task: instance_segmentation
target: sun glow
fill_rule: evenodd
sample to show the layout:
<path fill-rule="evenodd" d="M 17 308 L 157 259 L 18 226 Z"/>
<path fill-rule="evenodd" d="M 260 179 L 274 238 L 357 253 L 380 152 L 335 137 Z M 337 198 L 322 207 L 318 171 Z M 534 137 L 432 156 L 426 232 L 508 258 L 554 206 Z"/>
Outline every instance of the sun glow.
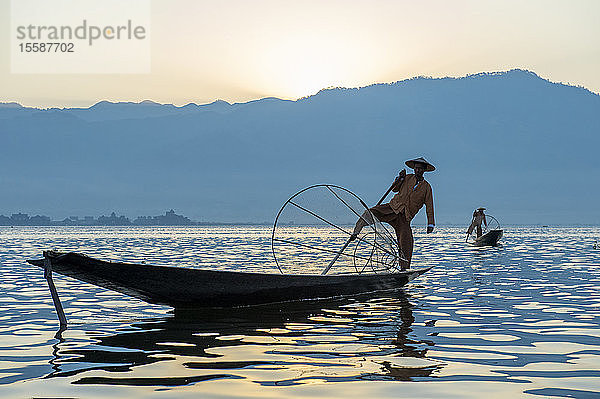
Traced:
<path fill-rule="evenodd" d="M 593 38 L 598 36 L 599 26 L 594 19 L 600 11 L 600 2 L 593 0 L 548 4 L 547 0 L 484 2 L 472 0 L 432 0 L 425 2 L 389 0 L 304 0 L 300 2 L 286 2 L 278 0 L 233 0 L 226 2 L 209 2 L 193 0 L 174 0 L 169 2 L 152 2 L 150 34 L 150 69 L 148 73 L 126 74 L 54 74 L 50 80 L 46 74 L 10 74 L 8 68 L 0 72 L 0 83 L 3 89 L 1 101 L 40 106 L 89 106 L 101 100 L 120 101 L 140 101 L 145 99 L 180 105 L 190 102 L 207 103 L 218 99 L 239 102 L 270 96 L 291 99 L 307 96 L 327 87 L 360 87 L 375 83 L 392 82 L 417 76 L 458 77 L 474 73 L 522 68 L 531 70 L 550 80 L 585 86 L 595 92 L 600 91 L 600 77 L 597 73 L 600 57 Z M 0 24 L 11 26 L 9 2 L 0 2 Z M 0 55 L 0 63 L 9 65 L 11 61 L 8 52 Z M 7 48 L 10 44 L 10 36 L 5 34 L 0 42 Z"/>
<path fill-rule="evenodd" d="M 354 41 L 350 38 L 331 35 L 327 36 L 316 34 L 299 36 L 291 33 L 281 37 L 272 43 L 261 55 L 258 68 L 261 72 L 261 83 L 266 87 L 270 87 L 272 91 L 288 98 L 298 98 L 313 94 L 324 88 L 339 86 L 353 87 L 370 81 L 376 72 L 372 62 L 368 61 L 373 58 L 372 50 L 367 47 L 360 46 L 360 42 Z"/>

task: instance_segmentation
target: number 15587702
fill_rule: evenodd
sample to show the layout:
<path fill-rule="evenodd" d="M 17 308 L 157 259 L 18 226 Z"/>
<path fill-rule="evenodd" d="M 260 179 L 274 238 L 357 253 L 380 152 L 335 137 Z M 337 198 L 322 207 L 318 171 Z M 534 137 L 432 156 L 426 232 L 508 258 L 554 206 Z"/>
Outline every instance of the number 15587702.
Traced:
<path fill-rule="evenodd" d="M 74 52 L 74 43 L 54 42 L 44 42 L 40 43 L 34 42 L 28 42 L 26 43 L 20 43 L 19 46 L 20 52 L 31 52 L 35 53 L 40 52 L 57 52 L 70 53 Z"/>

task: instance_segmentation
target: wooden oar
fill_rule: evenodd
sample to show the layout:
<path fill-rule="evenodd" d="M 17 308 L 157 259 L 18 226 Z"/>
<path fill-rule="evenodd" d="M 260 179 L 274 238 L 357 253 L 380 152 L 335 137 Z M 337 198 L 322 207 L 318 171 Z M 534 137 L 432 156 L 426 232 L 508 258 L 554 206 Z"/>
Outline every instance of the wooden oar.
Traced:
<path fill-rule="evenodd" d="M 336 255 L 323 271 L 320 275 L 324 275 L 328 273 L 328 272 L 338 259 L 350 243 L 350 242 L 354 241 L 352 235 L 345 243 L 338 253 Z M 381 204 L 389 194 L 392 190 L 395 185 L 396 181 L 395 179 L 394 182 L 380 199 L 377 203 L 376 206 Z"/>

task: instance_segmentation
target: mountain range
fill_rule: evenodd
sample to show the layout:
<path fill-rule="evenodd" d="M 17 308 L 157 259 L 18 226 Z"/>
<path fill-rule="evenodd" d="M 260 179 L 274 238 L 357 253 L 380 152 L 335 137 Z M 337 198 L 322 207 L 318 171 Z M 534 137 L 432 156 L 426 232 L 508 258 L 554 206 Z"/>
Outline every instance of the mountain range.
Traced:
<path fill-rule="evenodd" d="M 461 78 L 418 78 L 358 88 L 331 88 L 295 101 L 267 98 L 234 105 L 221 100 L 205 105 L 189 104 L 181 107 L 149 101 L 120 103 L 102 101 L 88 108 L 32 108 L 13 103 L 0 103 L 0 213 L 24 212 L 58 217 L 116 212 L 128 215 L 153 214 L 169 207 L 194 219 L 222 222 L 267 222 L 273 220 L 282 203 L 297 190 L 315 183 L 334 183 L 348 188 L 373 205 L 386 190 L 407 159 L 423 156 L 438 168 L 425 176 L 434 189 L 437 224 L 468 223 L 474 208 L 484 206 L 504 224 L 600 224 L 600 156 L 600 96 L 584 88 L 547 81 L 532 72 L 518 69 L 504 72 L 471 75 Z M 412 223 L 425 224 L 424 209 Z"/>

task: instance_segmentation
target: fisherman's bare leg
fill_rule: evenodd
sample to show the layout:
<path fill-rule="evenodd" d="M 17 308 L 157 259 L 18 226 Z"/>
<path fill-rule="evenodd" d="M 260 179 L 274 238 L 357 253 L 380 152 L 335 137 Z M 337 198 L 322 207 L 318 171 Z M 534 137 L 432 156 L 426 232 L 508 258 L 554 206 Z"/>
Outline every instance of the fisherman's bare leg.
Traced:
<path fill-rule="evenodd" d="M 410 222 L 406 221 L 406 220 L 403 214 L 400 214 L 393 225 L 397 238 L 399 247 L 403 254 L 406 261 L 400 260 L 400 266 L 403 271 L 409 268 L 411 262 L 414 244 L 414 240 L 411 227 L 410 226 Z"/>
<path fill-rule="evenodd" d="M 472 234 L 472 233 L 476 226 L 475 222 L 472 222 L 467 231 L 468 236 L 469 235 Z"/>
<path fill-rule="evenodd" d="M 356 223 L 353 232 L 351 236 L 351 240 L 353 240 L 357 238 L 361 231 L 364 226 L 375 224 L 372 213 L 368 210 L 365 210 L 364 212 Z"/>
<path fill-rule="evenodd" d="M 478 225 L 476 231 L 477 229 L 477 237 L 481 237 L 482 235 L 482 229 L 481 225 Z"/>

